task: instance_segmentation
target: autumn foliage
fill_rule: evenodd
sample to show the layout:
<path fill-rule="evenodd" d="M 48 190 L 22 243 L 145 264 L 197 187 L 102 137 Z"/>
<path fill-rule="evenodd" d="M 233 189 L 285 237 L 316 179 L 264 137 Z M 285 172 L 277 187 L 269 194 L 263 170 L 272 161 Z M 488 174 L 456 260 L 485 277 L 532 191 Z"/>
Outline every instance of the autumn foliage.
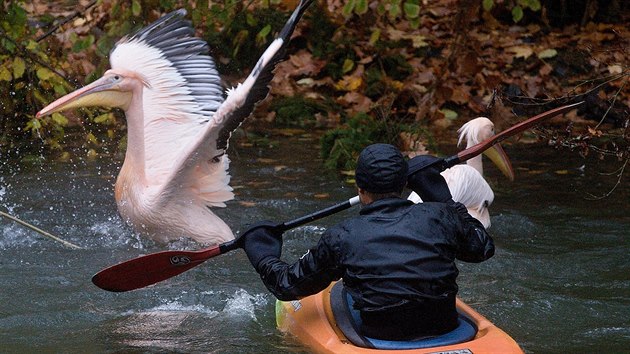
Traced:
<path fill-rule="evenodd" d="M 321 148 L 331 167 L 346 168 L 365 141 L 390 141 L 410 152 L 435 151 L 435 140 L 455 142 L 456 129 L 464 122 L 479 115 L 488 116 L 500 130 L 524 118 L 565 103 L 583 100 L 587 103 L 538 133 L 548 142 L 586 154 L 595 151 L 603 156 L 612 155 L 626 164 L 630 156 L 629 100 L 628 87 L 630 37 L 626 4 L 614 1 L 620 12 L 605 19 L 586 7 L 575 20 L 556 21 L 549 1 L 474 0 L 407 1 L 321 0 L 311 7 L 294 35 L 289 55 L 276 69 L 270 96 L 243 127 L 248 130 L 278 127 L 317 128 L 325 133 Z M 16 39 L 6 30 L 12 21 L 3 20 L 2 44 L 11 39 L 20 50 L 47 53 L 34 62 L 29 54 L 18 55 L 25 69 L 15 68 L 15 54 L 5 49 L 0 58 L 0 83 L 12 91 L 17 82 L 27 105 L 12 105 L 20 111 L 2 110 L 3 135 L 0 148 L 7 149 L 16 144 L 11 133 L 31 131 L 31 136 L 63 151 L 65 135 L 84 136 L 82 145 L 93 152 L 124 135 L 124 121 L 119 114 L 95 110 L 69 112 L 38 122 L 32 118 L 45 101 L 94 79 L 107 68 L 107 53 L 117 39 L 174 8 L 186 6 L 199 35 L 208 41 L 228 87 L 241 81 L 257 57 L 278 30 L 297 1 L 212 2 L 146 1 L 102 1 L 81 1 L 79 7 L 66 8 L 47 2 L 22 3 L 30 27 Z M 25 75 L 16 78 L 15 74 L 35 72 L 27 78 L 34 81 L 42 67 L 48 75 L 28 87 Z M 37 97 L 30 97 L 29 87 L 37 87 Z M 586 0 L 577 3 L 598 5 L 600 1 Z M 13 113 L 18 119 L 7 119 Z"/>

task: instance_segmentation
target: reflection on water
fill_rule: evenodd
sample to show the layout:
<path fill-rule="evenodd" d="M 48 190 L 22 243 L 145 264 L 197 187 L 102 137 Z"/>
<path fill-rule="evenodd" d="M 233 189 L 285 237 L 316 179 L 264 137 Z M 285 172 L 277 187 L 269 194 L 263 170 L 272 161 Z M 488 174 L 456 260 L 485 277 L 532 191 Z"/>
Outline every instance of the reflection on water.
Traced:
<path fill-rule="evenodd" d="M 162 245 L 140 238 L 118 218 L 113 197 L 113 185 L 120 161 L 101 160 L 36 165 L 2 161 L 0 167 L 0 208 L 84 248 L 72 251 L 15 223 L 0 219 L 0 335 L 1 351 L 11 353 L 30 351 L 63 352 L 135 352 L 298 353 L 306 350 L 275 330 L 274 302 L 240 250 L 215 258 L 184 274 L 149 288 L 125 293 L 109 293 L 92 286 L 90 276 L 106 266 L 144 254 L 165 249 L 194 249 L 200 246 L 185 239 Z M 491 232 L 497 244 L 497 256 L 485 263 L 460 265 L 460 297 L 515 338 L 528 353 L 625 352 L 630 345 L 630 281 L 629 192 L 627 177 L 610 199 L 586 200 L 589 194 L 602 195 L 613 186 L 617 178 L 598 175 L 615 169 L 612 165 L 592 160 L 586 161 L 547 149 L 513 145 L 506 148 L 517 170 L 516 181 L 510 184 L 488 165 L 487 178 L 495 189 Z M 261 149 L 240 147 L 233 151 L 231 168 L 237 199 L 217 213 L 238 232 L 260 219 L 286 221 L 353 197 L 355 190 L 333 174 L 322 172 L 315 141 L 282 140 L 279 147 Z M 326 227 L 356 212 L 351 210 L 285 233 L 284 258 L 295 259 L 314 243 Z"/>

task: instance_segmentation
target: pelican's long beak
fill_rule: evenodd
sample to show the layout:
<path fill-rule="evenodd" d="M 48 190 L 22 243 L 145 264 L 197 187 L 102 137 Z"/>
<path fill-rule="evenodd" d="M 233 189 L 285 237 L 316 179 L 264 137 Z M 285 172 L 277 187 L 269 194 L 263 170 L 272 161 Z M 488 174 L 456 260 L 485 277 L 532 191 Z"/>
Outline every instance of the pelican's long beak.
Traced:
<path fill-rule="evenodd" d="M 511 163 L 502 147 L 498 144 L 495 144 L 483 152 L 499 169 L 510 181 L 514 181 L 514 172 Z"/>
<path fill-rule="evenodd" d="M 36 114 L 36 119 L 53 113 L 72 108 L 93 106 L 116 107 L 124 107 L 128 106 L 131 100 L 131 92 L 124 92 L 120 90 L 118 81 L 113 78 L 108 76 L 104 76 L 90 84 L 58 99 L 47 106 Z"/>

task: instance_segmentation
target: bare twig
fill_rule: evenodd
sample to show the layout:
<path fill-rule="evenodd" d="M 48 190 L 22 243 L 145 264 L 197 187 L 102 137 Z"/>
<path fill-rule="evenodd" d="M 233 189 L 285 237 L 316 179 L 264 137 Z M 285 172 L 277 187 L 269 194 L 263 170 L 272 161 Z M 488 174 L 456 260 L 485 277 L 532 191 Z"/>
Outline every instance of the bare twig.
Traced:
<path fill-rule="evenodd" d="M 585 198 L 588 200 L 600 200 L 605 198 L 611 195 L 621 183 L 621 181 L 624 171 L 626 167 L 630 161 L 630 159 L 626 159 L 622 166 L 618 169 L 615 171 L 608 174 L 602 174 L 605 175 L 612 175 L 616 173 L 617 173 L 617 178 L 616 184 L 612 187 L 613 188 L 603 195 L 598 197 L 590 193 L 588 194 L 592 197 L 590 198 Z"/>
<path fill-rule="evenodd" d="M 47 32 L 36 39 L 36 42 L 39 42 L 46 38 L 52 34 L 58 29 L 65 24 L 71 20 L 77 17 L 93 6 L 97 3 L 97 0 L 93 0 L 87 5 L 82 9 L 78 10 L 71 14 L 67 16 L 50 29 Z"/>
<path fill-rule="evenodd" d="M 69 242 L 64 240 L 45 231 L 18 218 L 1 211 L 0 212 L 0 216 L 1 216 L 18 223 L 44 236 L 52 239 L 63 244 L 68 247 L 75 249 L 82 249 L 81 247 Z"/>
<path fill-rule="evenodd" d="M 625 86 L 627 82 L 627 77 L 614 95 L 612 101 L 608 107 L 606 111 L 599 122 L 594 129 L 598 129 L 600 126 L 604 121 L 606 117 L 614 105 L 617 99 L 617 98 L 622 91 Z"/>

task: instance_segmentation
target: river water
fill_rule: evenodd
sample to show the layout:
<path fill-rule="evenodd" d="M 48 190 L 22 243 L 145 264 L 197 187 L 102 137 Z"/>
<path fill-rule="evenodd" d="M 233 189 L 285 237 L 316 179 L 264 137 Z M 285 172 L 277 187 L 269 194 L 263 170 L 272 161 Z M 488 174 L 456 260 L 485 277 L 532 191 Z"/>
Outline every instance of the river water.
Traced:
<path fill-rule="evenodd" d="M 308 351 L 275 329 L 274 298 L 268 293 L 240 250 L 214 258 L 183 274 L 148 288 L 124 293 L 109 293 L 92 285 L 90 276 L 105 267 L 144 254 L 170 249 L 195 249 L 201 246 L 183 239 L 163 246 L 139 237 L 117 216 L 113 195 L 113 184 L 121 162 L 120 155 L 73 162 L 30 162 L 0 161 L 0 209 L 84 248 L 73 250 L 8 220 L 0 220 L 0 353 L 48 352 L 53 353 L 164 353 L 299 353 Z M 605 194 L 616 182 L 616 176 L 600 175 L 615 170 L 615 164 L 591 158 L 584 160 L 573 153 L 559 152 L 547 148 L 514 144 L 506 147 L 516 169 L 516 180 L 510 183 L 486 163 L 487 178 L 495 190 L 491 232 L 498 248 L 495 257 L 482 264 L 460 264 L 460 297 L 513 337 L 527 353 L 627 353 L 630 347 L 630 220 L 628 176 L 609 198 L 594 201 L 588 196 Z M 355 196 L 354 188 L 339 177 L 322 169 L 315 140 L 305 136 L 296 138 L 278 138 L 278 145 L 263 147 L 233 147 L 231 171 L 237 197 L 217 213 L 235 230 L 244 230 L 245 225 L 263 219 L 287 221 Z M 357 212 L 355 208 L 285 233 L 284 258 L 293 260 L 317 240 L 324 228 Z"/>

